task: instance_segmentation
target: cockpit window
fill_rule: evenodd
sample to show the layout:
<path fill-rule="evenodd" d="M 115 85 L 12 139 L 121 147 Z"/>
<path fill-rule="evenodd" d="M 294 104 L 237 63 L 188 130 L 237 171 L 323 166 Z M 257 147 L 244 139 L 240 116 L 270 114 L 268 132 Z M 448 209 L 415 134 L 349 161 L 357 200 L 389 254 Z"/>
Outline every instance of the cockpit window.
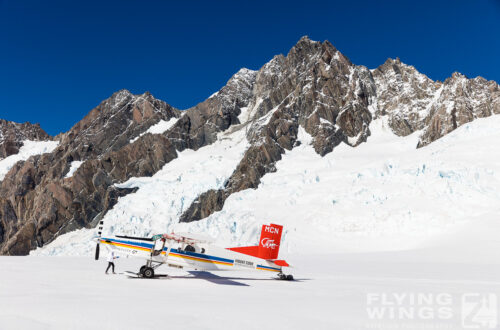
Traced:
<path fill-rule="evenodd" d="M 194 246 L 190 245 L 187 245 L 184 250 L 187 252 L 195 252 L 195 250 Z"/>

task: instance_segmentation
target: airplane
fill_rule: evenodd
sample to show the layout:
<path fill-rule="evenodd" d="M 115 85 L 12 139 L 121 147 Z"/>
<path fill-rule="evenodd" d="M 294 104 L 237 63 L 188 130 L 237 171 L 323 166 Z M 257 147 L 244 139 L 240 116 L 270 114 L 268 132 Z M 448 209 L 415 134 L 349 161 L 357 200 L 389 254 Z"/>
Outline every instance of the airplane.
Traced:
<path fill-rule="evenodd" d="M 275 224 L 262 225 L 259 245 L 254 246 L 222 248 L 212 244 L 213 240 L 209 238 L 190 234 L 163 234 L 155 235 L 149 238 L 118 235 L 111 237 L 100 237 L 102 228 L 100 226 L 96 242 L 95 260 L 99 259 L 100 244 L 104 244 L 109 249 L 132 256 L 146 259 L 146 264 L 141 267 L 138 273 L 126 272 L 129 276 L 145 278 L 155 278 L 155 269 L 162 265 L 167 265 L 171 267 L 210 271 L 229 270 L 250 270 L 269 271 L 277 273 L 277 279 L 284 280 L 293 280 L 293 276 L 284 274 L 283 267 L 291 267 L 285 260 L 279 260 L 278 256 L 283 226 Z"/>

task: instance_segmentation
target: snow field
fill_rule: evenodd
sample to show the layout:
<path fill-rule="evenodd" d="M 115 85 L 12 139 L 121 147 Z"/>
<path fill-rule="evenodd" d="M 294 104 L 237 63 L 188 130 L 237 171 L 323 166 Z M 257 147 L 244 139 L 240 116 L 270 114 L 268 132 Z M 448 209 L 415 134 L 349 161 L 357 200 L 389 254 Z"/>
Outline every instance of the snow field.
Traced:
<path fill-rule="evenodd" d="M 322 254 L 311 250 L 306 254 L 291 254 L 288 261 L 295 267 L 285 270 L 297 279 L 292 282 L 274 280 L 272 273 L 255 271 L 199 273 L 162 266 L 157 270 L 157 274 L 168 274 L 171 278 L 150 280 L 128 278 L 123 275 L 105 275 L 106 260 L 95 261 L 90 257 L 0 257 L 0 329 L 87 329 L 97 327 L 105 329 L 143 329 L 156 328 L 160 324 L 173 329 L 334 329 L 356 330 L 369 328 L 386 329 L 404 329 L 438 328 L 444 324 L 447 329 L 462 329 L 460 298 L 465 293 L 491 293 L 500 295 L 500 244 L 497 235 L 500 225 L 494 213 L 490 216 L 458 227 L 453 232 L 440 237 L 438 245 L 431 244 L 425 249 L 402 251 Z M 453 298 L 450 307 L 454 316 L 442 323 L 435 319 L 414 318 L 400 321 L 389 318 L 371 319 L 367 312 L 367 298 L 369 294 L 398 295 L 419 294 L 428 295 L 447 294 Z M 132 258 L 121 258 L 116 261 L 117 272 L 136 271 L 145 261 Z"/>

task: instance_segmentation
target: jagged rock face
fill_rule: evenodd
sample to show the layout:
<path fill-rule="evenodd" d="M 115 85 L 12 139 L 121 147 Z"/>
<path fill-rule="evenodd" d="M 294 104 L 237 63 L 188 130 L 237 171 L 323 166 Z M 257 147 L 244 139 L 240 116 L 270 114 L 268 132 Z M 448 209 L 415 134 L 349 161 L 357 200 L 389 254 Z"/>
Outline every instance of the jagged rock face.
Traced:
<path fill-rule="evenodd" d="M 376 118 L 387 116 L 389 124 L 395 134 L 404 136 L 423 129 L 418 146 L 424 146 L 447 134 L 459 126 L 475 119 L 500 113 L 500 89 L 498 83 L 479 77 L 469 80 L 463 75 L 457 73 L 443 82 L 435 82 L 417 71 L 414 67 L 406 65 L 399 60 L 388 59 L 384 64 L 372 72 L 375 81 L 377 94 L 372 109 Z"/>
<path fill-rule="evenodd" d="M 24 123 L 16 123 L 0 119 L 0 160 L 11 155 L 18 153 L 20 148 L 23 146 L 23 141 L 27 140 L 36 141 L 44 141 L 52 139 L 44 130 L 40 128 L 39 124 L 32 124 L 28 122 Z"/>
<path fill-rule="evenodd" d="M 250 104 L 252 108 L 248 117 L 257 122 L 252 125 L 257 129 L 260 125 L 259 119 L 272 110 L 279 112 L 286 107 L 297 119 L 298 123 L 306 128 L 307 132 L 314 136 L 314 145 L 317 152 L 323 155 L 329 152 L 342 141 L 355 145 L 365 140 L 369 134 L 368 125 L 371 120 L 371 115 L 368 109 L 369 99 L 375 95 L 375 86 L 369 70 L 362 66 L 355 66 L 331 44 L 327 41 L 322 43 L 310 41 L 306 36 L 294 46 L 286 57 L 276 56 L 258 72 L 254 90 L 254 98 Z"/>
<path fill-rule="evenodd" d="M 422 147 L 449 133 L 458 127 L 475 119 L 486 117 L 496 114 L 500 114 L 500 87 L 495 81 L 487 81 L 483 78 L 479 77 L 472 79 L 468 79 L 463 75 L 456 73 L 452 77 L 447 79 L 441 85 L 440 90 L 436 93 L 435 100 L 431 106 L 431 112 L 428 118 L 428 123 L 423 130 L 418 147 Z"/>
<path fill-rule="evenodd" d="M 373 71 L 373 75 L 377 90 L 376 104 L 374 106 L 376 117 L 388 116 L 388 122 L 393 131 L 398 135 L 405 136 L 423 128 L 428 124 L 429 115 L 431 110 L 432 101 L 436 93 L 441 87 L 441 83 L 435 83 L 430 79 L 417 71 L 414 67 L 406 65 L 398 59 L 394 60 L 388 59 L 384 64 Z"/>
<path fill-rule="evenodd" d="M 122 90 L 112 95 L 109 99 L 104 101 L 73 127 L 69 132 L 65 133 L 60 136 L 61 145 L 66 146 L 66 150 L 70 150 L 75 151 L 70 155 L 76 160 L 82 160 L 102 154 L 108 151 L 116 151 L 130 143 L 130 141 L 151 126 L 161 120 L 168 120 L 174 117 L 180 117 L 180 111 L 173 108 L 164 102 L 156 99 L 152 95 L 148 93 L 139 96 L 133 95 L 128 90 Z"/>
<path fill-rule="evenodd" d="M 420 147 L 439 138 L 461 125 L 474 119 L 500 113 L 500 94 L 498 84 L 481 78 L 469 79 L 456 73 L 444 82 L 435 82 L 399 60 L 388 60 L 375 70 L 353 64 L 329 42 L 316 42 L 304 37 L 284 56 L 279 54 L 257 71 L 240 69 L 221 90 L 193 108 L 181 112 L 147 94 L 136 96 L 122 89 L 103 102 L 69 131 L 57 137 L 61 144 L 51 153 L 33 157 L 14 166 L 0 187 L 0 254 L 26 254 L 31 249 L 46 244 L 61 234 L 78 228 L 94 226 L 120 197 L 135 190 L 115 188 L 114 184 L 123 182 L 133 176 L 151 176 L 177 156 L 177 152 L 188 148 L 196 150 L 213 142 L 238 130 L 245 130 L 249 147 L 223 188 L 202 193 L 181 216 L 180 221 L 196 221 L 222 209 L 227 198 L 232 194 L 245 189 L 257 189 L 264 174 L 276 171 L 276 163 L 285 151 L 295 147 L 300 126 L 313 137 L 312 144 L 318 154 L 326 155 L 342 142 L 354 147 L 366 141 L 370 135 L 369 125 L 373 119 L 386 118 L 394 133 L 403 136 L 421 130 Z M 174 125 L 162 134 L 143 134 L 152 124 L 178 117 Z M 72 176 L 65 178 L 74 160 L 85 161 Z"/>
<path fill-rule="evenodd" d="M 217 138 L 217 133 L 224 131 L 232 125 L 239 124 L 238 116 L 241 112 L 242 108 L 247 107 L 250 98 L 252 94 L 251 88 L 255 80 L 255 72 L 246 69 L 242 69 L 231 78 L 226 85 L 221 90 L 205 101 L 192 108 L 188 109 L 175 125 L 175 126 L 166 133 L 167 137 L 172 140 L 178 150 L 181 151 L 187 148 L 196 150 L 203 146 L 213 143 Z"/>

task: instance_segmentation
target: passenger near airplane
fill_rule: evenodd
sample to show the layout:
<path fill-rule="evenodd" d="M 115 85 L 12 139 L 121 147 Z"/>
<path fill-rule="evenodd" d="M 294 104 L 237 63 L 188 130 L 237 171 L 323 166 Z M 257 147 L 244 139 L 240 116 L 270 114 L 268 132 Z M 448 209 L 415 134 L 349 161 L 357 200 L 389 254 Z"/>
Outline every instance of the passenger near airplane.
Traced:
<path fill-rule="evenodd" d="M 167 265 L 172 267 L 211 271 L 228 270 L 250 270 L 269 271 L 277 273 L 277 279 L 286 280 L 293 280 L 293 276 L 283 274 L 283 267 L 290 267 L 286 260 L 279 260 L 278 256 L 283 226 L 274 224 L 263 225 L 260 238 L 259 245 L 242 247 L 222 248 L 212 244 L 212 239 L 191 234 L 165 234 L 155 235 L 150 238 L 133 237 L 118 235 L 111 237 L 101 237 L 103 221 L 100 221 L 98 235 L 95 239 L 97 243 L 96 247 L 95 260 L 99 259 L 100 244 L 104 244 L 107 248 L 136 257 L 145 259 L 146 263 L 140 269 L 138 273 L 126 272 L 130 276 L 146 278 L 154 278 L 156 269 L 162 265 Z"/>

